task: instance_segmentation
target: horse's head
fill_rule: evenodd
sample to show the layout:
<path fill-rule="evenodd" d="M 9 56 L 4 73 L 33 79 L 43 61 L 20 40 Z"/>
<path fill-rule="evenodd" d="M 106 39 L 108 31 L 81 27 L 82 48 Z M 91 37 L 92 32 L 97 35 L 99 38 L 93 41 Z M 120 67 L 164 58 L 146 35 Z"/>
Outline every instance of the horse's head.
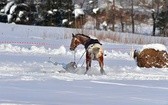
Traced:
<path fill-rule="evenodd" d="M 76 49 L 75 48 L 80 44 L 84 44 L 83 45 L 91 38 L 89 36 L 82 34 L 75 34 L 77 35 L 72 34 L 72 38 L 70 46 L 70 50 L 72 51 Z"/>
<path fill-rule="evenodd" d="M 76 35 L 72 34 L 72 38 L 70 46 L 70 49 L 71 51 L 75 50 L 76 47 L 80 44 L 81 44 L 80 40 L 79 39 Z"/>

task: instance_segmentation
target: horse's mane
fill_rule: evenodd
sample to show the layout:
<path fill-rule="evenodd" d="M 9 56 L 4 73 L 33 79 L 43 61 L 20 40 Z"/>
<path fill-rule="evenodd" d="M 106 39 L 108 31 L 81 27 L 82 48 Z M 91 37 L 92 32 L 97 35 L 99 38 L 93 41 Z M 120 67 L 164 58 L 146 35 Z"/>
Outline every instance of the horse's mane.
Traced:
<path fill-rule="evenodd" d="M 90 38 L 88 35 L 82 34 L 78 33 L 80 34 L 76 34 L 76 35 L 80 35 L 85 37 Z"/>

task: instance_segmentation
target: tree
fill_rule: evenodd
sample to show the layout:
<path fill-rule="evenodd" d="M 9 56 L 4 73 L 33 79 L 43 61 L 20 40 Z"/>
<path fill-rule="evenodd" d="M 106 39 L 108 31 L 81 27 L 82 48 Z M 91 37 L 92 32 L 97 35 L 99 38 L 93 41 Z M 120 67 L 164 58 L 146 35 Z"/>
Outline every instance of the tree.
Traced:
<path fill-rule="evenodd" d="M 0 3 L 0 10 L 4 7 L 7 1 L 5 0 L 1 0 Z"/>
<path fill-rule="evenodd" d="M 123 8 L 122 1 L 120 0 L 120 4 L 122 8 L 121 9 L 119 15 L 121 27 L 121 31 L 124 32 L 124 10 L 123 12 L 124 9 Z"/>
<path fill-rule="evenodd" d="M 132 33 L 135 33 L 135 28 L 134 15 L 134 0 L 131 0 L 131 15 L 132 27 Z"/>
<path fill-rule="evenodd" d="M 47 25 L 61 26 L 65 26 L 68 27 L 69 25 L 68 21 L 69 23 L 72 19 L 73 21 L 73 16 L 72 11 L 73 13 L 73 7 L 72 0 L 47 0 L 46 3 L 46 4 L 43 9 L 42 12 L 43 10 L 43 15 L 45 19 L 43 20 L 46 22 L 43 22 Z M 66 20 L 66 25 L 65 22 L 65 18 Z"/>
<path fill-rule="evenodd" d="M 153 25 L 153 31 L 152 36 L 155 36 L 156 28 L 156 21 L 157 15 L 154 9 L 153 8 L 152 13 Z"/>
<path fill-rule="evenodd" d="M 115 16 L 116 18 L 115 13 L 116 15 L 115 10 L 116 12 L 115 5 L 115 0 L 113 0 L 112 11 L 113 11 L 112 14 L 112 19 L 113 17 L 112 22 L 112 31 L 115 31 Z"/>
<path fill-rule="evenodd" d="M 157 19 L 156 26 L 160 31 L 160 33 L 164 36 L 168 36 L 167 33 L 168 35 L 168 1 L 166 0 L 164 2 L 164 6 L 163 10 L 159 13 Z"/>
<path fill-rule="evenodd" d="M 167 36 L 165 35 L 168 34 L 167 30 L 168 32 L 167 28 L 168 30 L 168 11 L 161 11 L 163 12 L 159 13 L 157 20 L 156 26 L 160 31 L 161 34 L 163 34 L 163 36 Z"/>
<path fill-rule="evenodd" d="M 15 0 L 15 3 L 19 4 L 20 3 L 24 3 L 26 1 L 24 0 Z"/>

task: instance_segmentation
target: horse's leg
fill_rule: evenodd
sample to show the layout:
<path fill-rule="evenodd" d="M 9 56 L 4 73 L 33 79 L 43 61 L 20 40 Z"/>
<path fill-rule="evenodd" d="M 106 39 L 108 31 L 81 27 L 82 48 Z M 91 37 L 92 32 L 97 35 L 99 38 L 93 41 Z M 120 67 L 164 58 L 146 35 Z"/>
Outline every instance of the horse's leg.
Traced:
<path fill-rule="evenodd" d="M 87 74 L 87 72 L 91 66 L 91 60 L 86 60 L 86 69 L 85 74 Z"/>
<path fill-rule="evenodd" d="M 90 58 L 89 64 L 89 68 L 91 68 L 91 60 Z"/>
<path fill-rule="evenodd" d="M 98 60 L 100 68 L 100 71 L 102 75 L 106 73 L 105 72 L 103 68 L 104 66 L 104 64 L 103 53 L 99 58 Z"/>
<path fill-rule="evenodd" d="M 89 68 L 89 63 L 88 62 L 90 61 L 86 60 L 86 69 L 85 73 L 86 75 Z"/>
<path fill-rule="evenodd" d="M 85 74 L 87 74 L 87 70 L 88 72 L 90 65 L 91 67 L 91 59 L 87 51 L 86 56 L 86 69 Z"/>

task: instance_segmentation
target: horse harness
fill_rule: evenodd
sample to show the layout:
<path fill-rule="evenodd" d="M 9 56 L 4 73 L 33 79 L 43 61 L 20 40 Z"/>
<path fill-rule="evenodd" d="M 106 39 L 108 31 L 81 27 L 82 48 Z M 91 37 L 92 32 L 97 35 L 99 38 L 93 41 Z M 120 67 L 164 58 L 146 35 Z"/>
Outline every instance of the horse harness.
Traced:
<path fill-rule="evenodd" d="M 97 39 L 89 39 L 89 41 L 87 41 L 84 45 L 86 50 L 91 44 L 97 44 L 95 43 L 102 45 Z"/>

